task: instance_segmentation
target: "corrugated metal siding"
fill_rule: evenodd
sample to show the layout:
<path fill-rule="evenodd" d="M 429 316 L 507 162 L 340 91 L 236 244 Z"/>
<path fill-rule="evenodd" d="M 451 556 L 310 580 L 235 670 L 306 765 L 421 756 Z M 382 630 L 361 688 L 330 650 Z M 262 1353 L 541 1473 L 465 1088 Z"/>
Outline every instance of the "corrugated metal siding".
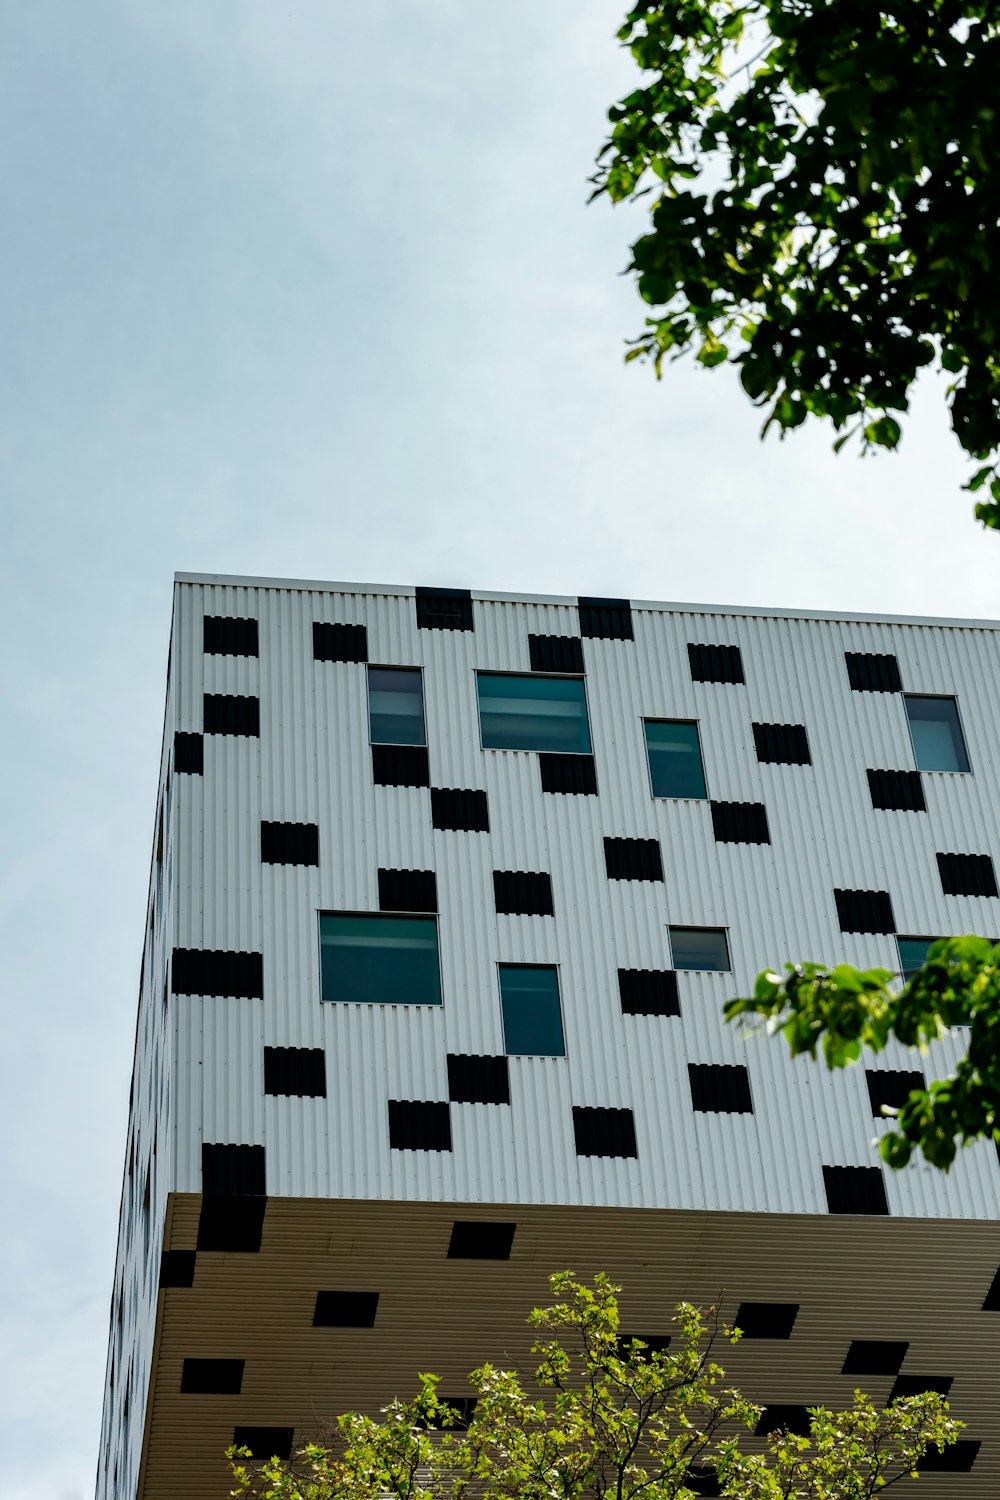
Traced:
<path fill-rule="evenodd" d="M 496 1169 L 512 1197 L 539 1202 L 552 1190 L 563 1200 L 810 1211 L 823 1210 L 822 1166 L 874 1164 L 875 1133 L 861 1072 L 829 1076 L 721 1023 L 720 1006 L 764 965 L 797 956 L 896 965 L 893 936 L 840 933 L 833 890 L 889 890 L 899 931 L 930 934 L 972 926 L 1000 931 L 1000 901 L 942 895 L 935 852 L 1000 853 L 996 821 L 997 641 L 990 630 L 634 608 L 634 640 L 582 641 L 599 797 L 544 795 L 535 754 L 480 749 L 475 670 L 528 670 L 528 634 L 579 635 L 579 612 L 569 603 L 474 600 L 475 632 L 417 628 L 413 599 L 403 594 L 179 584 L 175 653 L 181 728 L 200 729 L 201 692 L 260 693 L 261 740 L 215 735 L 206 740 L 206 774 L 178 783 L 179 944 L 264 952 L 265 996 L 260 1020 L 212 1041 L 218 1069 L 202 1088 L 212 1127 L 263 1133 L 264 1113 L 249 1104 L 261 1071 L 246 1049 L 268 1045 L 327 1046 L 331 1091 L 326 1105 L 285 1100 L 282 1116 L 325 1109 L 334 1143 L 318 1162 L 317 1125 L 303 1122 L 295 1152 L 267 1137 L 285 1193 L 494 1196 Z M 436 871 L 444 1006 L 438 1012 L 322 1006 L 318 998 L 317 910 L 378 910 L 378 868 Z M 497 1055 L 503 1050 L 495 965 L 503 961 L 558 964 L 568 1053 L 565 1063 L 513 1064 L 514 1104 L 493 1122 L 493 1108 L 453 1105 L 453 1153 L 390 1152 L 385 1114 L 389 1098 L 447 1099 L 446 1053 Z M 433 830 L 426 789 L 372 785 L 364 665 L 313 661 L 313 621 L 367 626 L 370 661 L 422 667 L 431 785 L 487 791 L 490 832 Z M 912 751 L 901 694 L 852 690 L 845 651 L 897 656 L 905 690 L 957 692 L 975 774 L 924 776 L 928 814 L 873 812 L 865 772 L 912 768 Z M 711 799 L 765 806 L 771 844 L 717 842 L 709 803 L 651 798 L 642 729 L 643 717 L 697 719 Z M 680 974 L 681 1019 L 621 1016 L 617 968 L 670 968 L 668 924 L 726 927 L 734 974 Z M 574 1104 L 636 1110 L 639 1163 L 576 1157 L 567 1110 Z M 943 1180 L 893 1181 L 895 1212 L 992 1214 L 1000 1175 L 988 1161 L 960 1193 Z M 691 1111 L 687 1062 L 746 1064 L 756 1113 L 740 1121 Z M 260 819 L 319 824 L 320 866 L 260 866 Z M 554 917 L 496 915 L 492 871 L 546 872 L 552 879 Z M 205 613 L 259 619 L 260 658 L 202 657 L 200 623 Z M 604 838 L 658 841 L 664 882 L 606 878 Z M 759 764 L 752 722 L 804 723 L 812 765 Z M 746 683 L 693 682 L 687 644 L 739 646 Z M 557 1129 L 548 1096 L 536 1119 L 518 1114 L 532 1072 L 559 1074 Z M 201 1124 L 178 1110 L 185 1186 L 193 1186 Z M 185 1033 L 184 1054 L 194 1064 L 201 1043 Z M 523 1129 L 531 1145 L 522 1160 L 516 1141 Z"/>

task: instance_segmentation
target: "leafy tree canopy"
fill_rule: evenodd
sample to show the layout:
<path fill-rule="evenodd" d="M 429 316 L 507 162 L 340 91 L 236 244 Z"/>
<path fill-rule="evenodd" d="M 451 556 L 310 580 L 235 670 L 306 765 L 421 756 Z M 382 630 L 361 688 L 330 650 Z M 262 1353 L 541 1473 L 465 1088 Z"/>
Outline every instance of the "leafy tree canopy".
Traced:
<path fill-rule="evenodd" d="M 936 364 L 952 377 L 948 395 L 953 432 L 976 466 L 967 487 L 981 494 L 975 513 L 985 525 L 1000 528 L 1000 238 L 1000 4 L 939 0 L 638 0 L 619 33 L 643 75 L 643 83 L 611 110 L 612 133 L 598 160 L 595 192 L 619 201 L 649 193 L 650 226 L 631 249 L 640 296 L 654 310 L 627 357 L 651 359 L 659 375 L 664 356 L 693 351 L 704 367 L 736 363 L 744 390 L 782 434 L 811 418 L 828 418 L 840 433 L 836 448 L 855 435 L 865 449 L 896 447 L 913 382 L 922 368 Z"/>
<path fill-rule="evenodd" d="M 812 1409 L 810 1436 L 771 1433 L 764 1453 L 746 1454 L 738 1433 L 755 1425 L 761 1409 L 721 1383 L 724 1373 L 711 1357 L 718 1336 L 735 1342 L 739 1335 L 722 1327 L 713 1309 L 705 1315 L 685 1303 L 678 1308 L 671 1352 L 652 1350 L 638 1338 L 622 1342 L 616 1286 L 602 1273 L 589 1286 L 565 1271 L 549 1278 L 555 1302 L 530 1314 L 529 1322 L 537 1331 L 533 1390 L 515 1372 L 485 1365 L 468 1377 L 478 1400 L 468 1430 L 460 1430 L 460 1413 L 440 1400 L 437 1377 L 425 1375 L 414 1401 L 393 1401 L 378 1420 L 355 1412 L 339 1417 L 332 1446 L 308 1445 L 291 1463 L 275 1459 L 251 1465 L 247 1450 L 229 1450 L 236 1498 L 265 1500 L 579 1500 L 691 1500 L 707 1492 L 751 1500 L 784 1500 L 796 1494 L 820 1500 L 869 1500 L 898 1478 L 913 1474 L 931 1443 L 940 1448 L 954 1442 L 963 1424 L 951 1418 L 944 1398 L 933 1392 L 878 1408 L 859 1391 L 847 1412 Z"/>

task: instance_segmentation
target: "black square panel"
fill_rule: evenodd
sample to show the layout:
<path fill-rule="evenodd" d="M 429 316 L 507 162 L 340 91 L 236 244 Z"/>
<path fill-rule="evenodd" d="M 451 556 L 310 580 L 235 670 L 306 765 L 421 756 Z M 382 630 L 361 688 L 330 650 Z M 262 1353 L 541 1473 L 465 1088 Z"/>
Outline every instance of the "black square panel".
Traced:
<path fill-rule="evenodd" d="M 173 767 L 176 774 L 193 774 L 202 775 L 204 771 L 204 757 L 203 736 L 198 733 L 176 731 L 174 737 L 174 758 Z"/>
<path fill-rule="evenodd" d="M 688 1068 L 693 1110 L 704 1112 L 753 1113 L 753 1107 L 748 1072 L 744 1065 L 710 1064 L 689 1064 Z"/>
<path fill-rule="evenodd" d="M 422 746 L 404 746 L 373 744 L 371 748 L 374 785 L 397 786 L 430 787 L 430 779 L 428 750 Z"/>
<path fill-rule="evenodd" d="M 846 1375 L 897 1375 L 909 1348 L 908 1341 L 896 1341 L 860 1339 L 851 1341 L 841 1372 Z"/>
<path fill-rule="evenodd" d="M 628 970 L 618 969 L 618 979 L 622 1013 L 626 1015 L 680 1016 L 680 1008 L 676 973 L 672 970 L 660 971 Z"/>
<path fill-rule="evenodd" d="M 436 890 L 436 879 L 434 871 L 412 870 L 378 869 L 379 902 L 380 912 L 397 912 L 436 913 L 438 909 Z"/>
<path fill-rule="evenodd" d="M 265 1195 L 265 1148 L 261 1145 L 227 1144 L 202 1144 L 202 1183 L 205 1194 L 260 1196 Z"/>
<path fill-rule="evenodd" d="M 565 675 L 583 675 L 585 670 L 581 639 L 574 636 L 542 635 L 533 634 L 528 637 L 530 664 L 532 672 Z"/>
<path fill-rule="evenodd" d="M 903 690 L 896 655 L 872 653 L 844 652 L 850 687 L 855 691 L 898 693 Z"/>
<path fill-rule="evenodd" d="M 762 1436 L 772 1432 L 786 1430 L 794 1434 L 808 1436 L 810 1431 L 810 1418 L 806 1405 L 782 1404 L 772 1404 L 764 1407 L 755 1429 L 755 1435 Z"/>
<path fill-rule="evenodd" d="M 447 1254 L 451 1259 L 500 1260 L 509 1260 L 516 1231 L 516 1223 L 506 1222 L 474 1221 L 454 1221 Z"/>
<path fill-rule="evenodd" d="M 240 998 L 263 998 L 263 959 L 260 953 L 229 952 L 217 950 L 188 950 L 175 948 L 172 953 L 170 990 L 175 995 L 191 995 Z"/>
<path fill-rule="evenodd" d="M 888 892 L 882 891 L 836 889 L 834 895 L 841 932 L 894 934 L 896 930 L 893 914 L 891 898 Z"/>
<path fill-rule="evenodd" d="M 733 1325 L 741 1330 L 745 1339 L 789 1340 L 799 1311 L 799 1304 L 754 1302 L 742 1302 L 739 1306 Z"/>
<path fill-rule="evenodd" d="M 745 680 L 740 649 L 737 645 L 719 645 L 688 643 L 689 664 L 692 681 L 728 684 L 743 684 Z"/>
<path fill-rule="evenodd" d="M 242 1359 L 184 1358 L 180 1389 L 182 1393 L 197 1394 L 239 1394 L 241 1390 L 245 1363 Z"/>
<path fill-rule="evenodd" d="M 998 895 L 997 883 L 991 856 L 979 854 L 938 853 L 936 856 L 943 893 L 947 895 L 993 897 Z"/>
<path fill-rule="evenodd" d="M 633 640 L 633 628 L 630 602 L 624 599 L 581 596 L 579 600 L 579 614 L 581 634 L 584 638 L 593 638 L 617 640 Z"/>
<path fill-rule="evenodd" d="M 486 791 L 479 789 L 454 789 L 432 788 L 431 795 L 432 827 L 440 830 L 489 832 L 488 804 Z"/>
<path fill-rule="evenodd" d="M 283 1047 L 264 1047 L 264 1091 L 267 1096 L 326 1097 L 325 1051 L 321 1048 Z"/>
<path fill-rule="evenodd" d="M 604 846 L 607 875 L 609 879 L 624 880 L 660 881 L 664 879 L 659 840 L 646 838 L 604 837 Z"/>
<path fill-rule="evenodd" d="M 982 1310 L 987 1311 L 1000 1311 L 1000 1268 L 995 1275 L 982 1305 Z"/>
<path fill-rule="evenodd" d="M 550 874 L 543 872 L 493 871 L 496 912 L 500 914 L 554 915 L 552 888 Z"/>
<path fill-rule="evenodd" d="M 954 1377 L 949 1376 L 919 1375 L 901 1375 L 897 1376 L 888 1398 L 888 1403 L 898 1399 L 907 1399 L 927 1393 L 936 1393 L 945 1397 L 949 1395 Z"/>
<path fill-rule="evenodd" d="M 261 826 L 261 858 L 263 863 L 287 865 L 319 866 L 319 825 L 308 823 L 262 821 Z"/>
<path fill-rule="evenodd" d="M 898 1109 L 905 1103 L 911 1090 L 926 1090 L 926 1079 L 921 1071 L 884 1071 L 866 1068 L 866 1079 L 873 1116 L 882 1118 L 881 1111 L 883 1105 Z"/>
<path fill-rule="evenodd" d="M 542 791 L 551 794 L 576 795 L 596 795 L 598 791 L 595 762 L 593 756 L 547 752 L 539 755 L 539 760 Z"/>
<path fill-rule="evenodd" d="M 448 1054 L 447 1062 L 450 1102 L 502 1105 L 510 1104 L 509 1065 L 507 1056 L 479 1056 Z"/>
<path fill-rule="evenodd" d="M 465 589 L 417 587 L 415 591 L 417 620 L 418 628 L 466 631 L 474 631 L 471 591 Z"/>
<path fill-rule="evenodd" d="M 711 801 L 711 810 L 714 836 L 717 842 L 752 844 L 770 844 L 770 839 L 765 804 L 749 802 L 721 802 Z"/>
<path fill-rule="evenodd" d="M 867 776 L 872 805 L 874 810 L 887 810 L 925 812 L 926 808 L 921 777 L 918 771 L 867 769 Z"/>
<path fill-rule="evenodd" d="M 590 1156 L 634 1158 L 638 1155 L 633 1110 L 626 1108 L 594 1107 L 573 1106 L 573 1116 L 576 1150 L 579 1155 Z"/>
<path fill-rule="evenodd" d="M 192 1250 L 170 1250 L 162 1252 L 160 1262 L 159 1288 L 163 1290 L 169 1288 L 188 1288 L 193 1286 L 196 1266 L 196 1252 Z"/>
<path fill-rule="evenodd" d="M 197 1250 L 232 1253 L 255 1253 L 260 1251 L 267 1198 L 255 1196 L 203 1194 L 197 1236 Z"/>
<path fill-rule="evenodd" d="M 276 1458 L 286 1460 L 291 1457 L 294 1435 L 294 1427 L 258 1426 L 238 1426 L 234 1428 L 233 1443 L 236 1447 L 249 1449 L 251 1458 L 260 1461 Z"/>
<path fill-rule="evenodd" d="M 885 1215 L 889 1213 L 883 1177 L 880 1169 L 876 1167 L 844 1166 L 824 1166 L 823 1173 L 829 1213 L 833 1214 L 860 1215 Z"/>
<path fill-rule="evenodd" d="M 203 728 L 205 734 L 244 737 L 260 737 L 260 707 L 259 698 L 252 696 L 213 694 L 205 693 L 203 699 Z"/>
<path fill-rule="evenodd" d="M 753 723 L 752 728 L 757 758 L 760 763 L 810 765 L 811 761 L 805 725 L 794 724 Z"/>
<path fill-rule="evenodd" d="M 367 631 L 365 625 L 313 622 L 313 648 L 315 661 L 358 663 L 366 663 L 368 659 Z"/>
<path fill-rule="evenodd" d="M 206 655 L 212 654 L 255 657 L 259 656 L 258 633 L 258 620 L 251 618 L 235 618 L 212 616 L 205 616 L 203 623 L 203 650 Z"/>
<path fill-rule="evenodd" d="M 312 1326 L 335 1327 L 372 1328 L 375 1323 L 380 1296 L 379 1292 L 347 1290 L 319 1290 L 317 1294 Z"/>
<path fill-rule="evenodd" d="M 918 1463 L 917 1468 L 920 1474 L 936 1472 L 967 1473 L 972 1471 L 981 1445 L 978 1440 L 960 1439 L 942 1450 L 932 1446 Z"/>
<path fill-rule="evenodd" d="M 447 1102 L 388 1100 L 390 1146 L 395 1149 L 433 1151 L 452 1151 L 452 1141 L 449 1106 Z"/>

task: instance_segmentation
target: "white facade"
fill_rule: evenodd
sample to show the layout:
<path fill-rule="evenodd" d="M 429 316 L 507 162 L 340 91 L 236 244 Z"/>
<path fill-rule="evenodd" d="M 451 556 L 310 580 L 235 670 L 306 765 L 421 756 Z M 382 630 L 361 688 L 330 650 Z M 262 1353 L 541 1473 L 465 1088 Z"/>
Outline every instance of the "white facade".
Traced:
<path fill-rule="evenodd" d="M 164 828 L 153 867 L 111 1344 L 115 1384 L 106 1401 L 97 1500 L 134 1496 L 155 1330 L 157 1274 L 170 1193 L 202 1192 L 202 1145 L 263 1146 L 267 1196 L 827 1214 L 826 1168 L 878 1168 L 875 1121 L 863 1066 L 836 1073 L 788 1057 L 786 1047 L 723 1025 L 720 1008 L 763 968 L 795 957 L 898 969 L 896 935 L 1000 934 L 1000 897 L 944 894 L 937 854 L 1000 857 L 1000 626 L 984 622 L 890 621 L 643 604 L 604 613 L 633 638 L 588 636 L 576 601 L 475 595 L 471 629 L 419 627 L 413 590 L 183 576 L 176 580 L 158 816 Z M 379 912 L 379 870 L 435 872 L 442 1005 L 325 1004 L 321 998 L 318 914 Z M 538 753 L 481 748 L 476 672 L 529 673 L 531 635 L 580 639 L 598 794 L 543 792 Z M 566 1057 L 509 1057 L 509 1105 L 450 1101 L 448 1057 L 505 1057 L 497 965 L 557 965 Z M 369 737 L 367 665 L 421 668 L 430 787 L 376 785 Z M 989 1143 L 964 1151 L 947 1176 L 918 1163 L 882 1178 L 890 1216 L 990 1219 L 1000 1216 L 1000 1164 Z M 922 774 L 926 811 L 874 810 L 866 772 L 916 770 L 903 693 L 955 697 L 972 771 Z M 726 929 L 732 972 L 678 972 L 679 1015 L 622 1014 L 618 971 L 672 971 L 670 926 Z M 643 720 L 697 721 L 708 797 L 700 800 L 652 796 Z M 260 995 L 179 994 L 169 963 L 174 953 L 260 954 Z M 321 1049 L 326 1097 L 265 1094 L 264 1048 Z M 400 1149 L 390 1145 L 390 1100 L 445 1105 L 452 1149 Z M 635 1155 L 580 1155 L 573 1109 L 631 1111 Z M 745 1068 L 752 1111 L 694 1108 L 689 1067 L 706 1064 Z M 551 877 L 552 915 L 497 914 L 493 872 L 545 873 Z M 429 788 L 486 792 L 489 831 L 435 829 Z M 318 864 L 263 862 L 261 823 L 312 825 L 318 839 Z M 834 891 L 889 893 L 893 931 L 842 932 Z M 655 841 L 663 879 L 609 879 L 605 839 Z M 810 764 L 760 763 L 752 725 L 804 725 Z M 769 843 L 719 842 L 713 803 L 763 805 Z M 364 626 L 367 661 L 314 659 L 313 623 Z M 260 733 L 206 733 L 206 695 L 257 701 Z M 694 681 L 688 645 L 738 647 L 744 682 Z M 852 689 L 844 653 L 895 657 L 902 691 Z M 205 651 L 205 618 L 256 621 L 257 654 Z M 958 1034 L 922 1061 L 927 1077 L 943 1076 L 964 1045 Z M 865 1068 L 913 1071 L 921 1062 L 893 1047 Z M 202 771 L 178 770 L 177 733 L 186 759 L 201 750 Z"/>

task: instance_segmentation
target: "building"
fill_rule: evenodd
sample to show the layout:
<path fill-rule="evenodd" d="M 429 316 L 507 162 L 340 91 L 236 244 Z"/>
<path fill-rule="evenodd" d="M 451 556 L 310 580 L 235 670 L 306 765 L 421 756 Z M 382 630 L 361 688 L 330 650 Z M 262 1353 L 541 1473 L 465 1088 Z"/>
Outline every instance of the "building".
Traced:
<path fill-rule="evenodd" d="M 904 1097 L 920 1062 L 898 1048 L 834 1076 L 721 1022 L 721 1006 L 763 967 L 795 956 L 905 969 L 937 934 L 999 931 L 1000 625 L 974 621 L 902 620 L 181 575 L 177 577 L 97 1492 L 98 1500 L 212 1500 L 228 1492 L 222 1453 L 235 1434 L 268 1453 L 306 1440 L 329 1414 L 410 1393 L 416 1369 L 438 1370 L 451 1397 L 478 1361 L 524 1355 L 523 1318 L 555 1268 L 615 1273 L 631 1331 L 663 1336 L 677 1300 L 723 1301 L 748 1335 L 726 1358 L 727 1373 L 781 1420 L 813 1402 L 846 1403 L 857 1383 L 876 1395 L 947 1386 L 968 1433 L 920 1487 L 924 1497 L 995 1495 L 1000 1487 L 1000 1436 L 993 1392 L 1000 1369 L 1000 1163 L 988 1142 L 964 1151 L 948 1176 L 917 1163 L 898 1175 L 880 1169 L 878 1108 Z M 925 1060 L 929 1076 L 944 1074 L 963 1047 L 955 1035 Z"/>

